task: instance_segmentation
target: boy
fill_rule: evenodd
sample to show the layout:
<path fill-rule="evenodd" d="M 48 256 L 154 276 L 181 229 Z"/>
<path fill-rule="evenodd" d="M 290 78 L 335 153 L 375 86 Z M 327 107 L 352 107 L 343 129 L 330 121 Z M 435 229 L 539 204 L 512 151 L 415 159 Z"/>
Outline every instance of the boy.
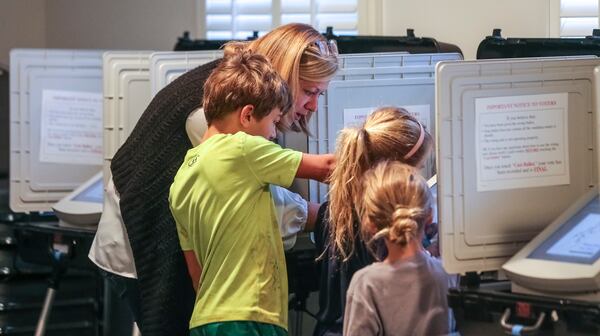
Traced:
<path fill-rule="evenodd" d="M 292 106 L 292 97 L 286 84 L 264 57 L 246 51 L 227 55 L 205 83 L 203 104 L 208 126 L 200 145 L 188 151 L 171 187 L 169 200 L 192 281 L 197 291 L 196 302 L 190 323 L 191 335 L 242 335 L 246 334 L 287 335 L 287 277 L 282 243 L 275 218 L 269 183 L 288 187 L 295 177 L 326 179 L 333 164 L 333 155 L 310 155 L 282 148 L 267 140 L 276 136 L 276 125 L 281 117 Z"/>

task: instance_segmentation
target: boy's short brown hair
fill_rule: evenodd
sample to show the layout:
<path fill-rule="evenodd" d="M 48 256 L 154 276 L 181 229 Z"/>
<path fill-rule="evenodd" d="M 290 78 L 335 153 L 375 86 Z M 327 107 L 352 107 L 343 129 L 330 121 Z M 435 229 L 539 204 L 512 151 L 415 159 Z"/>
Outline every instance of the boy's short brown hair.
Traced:
<path fill-rule="evenodd" d="M 253 115 L 258 121 L 266 116 L 275 108 L 279 108 L 283 114 L 287 113 L 291 108 L 293 101 L 292 95 L 287 84 L 272 67 L 270 63 L 264 56 L 247 51 L 238 49 L 226 54 L 223 60 L 211 74 L 206 81 L 204 85 L 203 106 L 206 119 L 208 125 L 230 113 L 246 105 L 254 105 Z"/>

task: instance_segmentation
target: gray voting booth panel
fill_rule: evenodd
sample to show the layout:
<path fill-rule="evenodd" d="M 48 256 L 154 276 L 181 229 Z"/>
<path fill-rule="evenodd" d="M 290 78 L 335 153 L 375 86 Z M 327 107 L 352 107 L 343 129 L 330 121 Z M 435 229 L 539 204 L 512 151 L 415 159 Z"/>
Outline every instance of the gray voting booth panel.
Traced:
<path fill-rule="evenodd" d="M 405 107 L 410 113 L 415 113 L 431 134 L 435 135 L 435 95 L 434 84 L 435 66 L 439 61 L 461 60 L 462 56 L 456 53 L 420 54 L 379 53 L 375 54 L 340 55 L 340 69 L 330 84 L 326 94 L 319 99 L 319 112 L 314 115 L 310 122 L 310 129 L 315 138 L 308 138 L 308 152 L 315 154 L 331 153 L 335 152 L 335 144 L 338 133 L 344 126 L 360 126 L 365 116 L 377 107 L 388 106 L 396 106 Z M 326 201 L 328 186 L 314 181 L 309 181 L 309 200 L 316 202 Z M 435 174 L 435 166 L 433 157 L 426 163 L 425 174 L 428 178 Z"/>
<path fill-rule="evenodd" d="M 106 184 L 110 175 L 110 166 L 112 159 L 119 148 L 125 141 L 151 100 L 150 71 L 150 56 L 153 51 L 110 51 L 103 54 L 103 87 L 104 91 L 103 104 L 103 177 Z"/>
<path fill-rule="evenodd" d="M 52 205 L 101 169 L 101 158 L 83 163 L 63 162 L 48 162 L 47 158 L 42 160 L 40 154 L 41 141 L 48 142 L 51 141 L 41 136 L 42 112 L 42 100 L 45 95 L 49 96 L 53 93 L 60 92 L 76 97 L 80 95 L 102 95 L 102 51 L 23 49 L 13 49 L 10 55 L 10 206 L 14 212 L 50 211 Z M 101 107 L 94 112 L 99 114 L 92 117 L 98 121 L 100 133 L 101 134 Z M 66 154 L 61 156 L 63 161 L 71 156 Z"/>
<path fill-rule="evenodd" d="M 223 53 L 220 49 L 213 51 L 178 52 L 156 52 L 151 55 L 151 91 L 153 96 L 159 91 L 182 74 L 194 68 L 222 57 Z"/>
<path fill-rule="evenodd" d="M 436 67 L 436 82 L 438 191 L 438 209 L 442 258 L 446 271 L 454 273 L 477 271 L 498 270 L 500 266 L 579 198 L 597 184 L 596 117 L 592 108 L 593 68 L 600 63 L 598 59 L 552 59 L 444 62 Z"/>

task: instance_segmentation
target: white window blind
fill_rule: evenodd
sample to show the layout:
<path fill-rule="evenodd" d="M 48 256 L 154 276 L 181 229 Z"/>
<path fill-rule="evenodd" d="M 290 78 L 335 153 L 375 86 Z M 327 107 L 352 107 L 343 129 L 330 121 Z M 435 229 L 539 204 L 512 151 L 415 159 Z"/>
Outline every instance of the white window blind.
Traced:
<path fill-rule="evenodd" d="M 324 32 L 327 26 L 332 26 L 336 35 L 356 35 L 358 31 L 358 0 L 205 0 L 205 38 L 210 39 L 245 39 L 250 36 L 256 31 L 261 35 L 282 24 L 297 22 L 310 24 L 318 30 Z"/>
<path fill-rule="evenodd" d="M 588 36 L 592 34 L 593 29 L 598 28 L 598 8 L 599 0 L 560 0 L 560 37 L 579 37 Z"/>

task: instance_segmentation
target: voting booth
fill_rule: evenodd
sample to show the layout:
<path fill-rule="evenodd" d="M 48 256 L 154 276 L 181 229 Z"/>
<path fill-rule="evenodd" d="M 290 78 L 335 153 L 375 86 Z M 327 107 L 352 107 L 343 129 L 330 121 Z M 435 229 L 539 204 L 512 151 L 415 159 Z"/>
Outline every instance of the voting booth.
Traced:
<path fill-rule="evenodd" d="M 11 133 L 10 206 L 14 212 L 52 212 L 52 206 L 75 190 L 102 169 L 106 183 L 112 157 L 129 135 L 153 96 L 152 83 L 157 91 L 185 71 L 219 57 L 219 51 L 180 53 L 168 56 L 150 51 L 120 51 L 32 50 L 14 50 L 11 54 L 11 94 L 10 117 Z M 174 69 L 170 66 L 172 61 L 181 62 L 185 66 Z M 153 70 L 157 81 L 151 82 L 151 62 L 155 62 Z"/>
<path fill-rule="evenodd" d="M 345 127 L 359 127 L 370 113 L 380 106 L 397 106 L 405 108 L 417 118 L 431 134 L 435 137 L 435 92 L 434 88 L 435 66 L 439 61 L 462 60 L 462 55 L 455 53 L 422 54 L 377 53 L 373 54 L 340 54 L 340 68 L 335 77 L 331 80 L 327 91 L 319 100 L 318 112 L 313 115 L 308 126 L 314 137 L 307 137 L 298 134 L 286 134 L 284 144 L 294 143 L 293 147 L 314 154 L 334 153 L 337 135 Z M 307 194 L 312 202 L 324 202 L 327 198 L 328 185 L 309 180 Z M 424 173 L 428 179 L 435 174 L 435 163 L 432 155 L 426 163 Z"/>
<path fill-rule="evenodd" d="M 513 291 L 541 295 L 551 295 L 580 300 L 600 302 L 600 201 L 597 186 L 578 199 L 537 236 L 507 262 L 503 265 L 503 269 L 512 281 Z M 597 113 L 600 94 L 600 67 L 596 67 L 594 71 L 594 109 Z M 596 117 L 596 129 L 600 126 Z M 596 141 L 600 140 L 596 134 Z"/>
<path fill-rule="evenodd" d="M 9 124 L 10 130 L 9 205 L 12 213 L 2 217 L 14 228 L 17 242 L 18 257 L 15 262 L 28 264 L 26 273 L 20 266 L 14 277 L 21 280 L 9 284 L 11 294 L 2 298 L 22 306 L 18 319 L 10 318 L 15 309 L 10 305 L 3 311 L 2 330 L 21 330 L 28 333 L 49 331 L 67 335 L 93 335 L 97 331 L 100 319 L 98 308 L 100 301 L 98 289 L 102 287 L 102 281 L 86 256 L 94 232 L 90 223 L 96 223 L 102 210 L 102 195 L 85 188 L 76 200 L 83 205 L 75 210 L 85 210 L 86 219 L 81 228 L 67 229 L 57 225 L 56 217 L 52 215 L 53 207 L 101 170 L 102 162 L 102 51 L 25 49 L 13 49 L 10 54 L 10 103 Z M 59 281 L 64 283 L 62 290 L 57 292 Z M 40 281 L 40 274 L 49 281 Z M 96 189 L 103 187 L 100 179 Z M 47 293 L 40 292 L 48 285 Z"/>
<path fill-rule="evenodd" d="M 530 240 L 580 197 L 597 184 L 597 165 L 595 112 L 592 108 L 593 69 L 599 60 L 591 58 L 568 60 L 544 59 L 501 61 L 470 61 L 438 64 L 436 77 L 437 115 L 438 198 L 440 221 L 444 223 L 442 238 L 444 267 L 451 273 L 496 270 L 526 242 Z"/>
<path fill-rule="evenodd" d="M 102 59 L 99 51 L 15 49 L 11 51 L 10 76 L 10 207 L 15 212 L 38 212 L 51 211 L 51 206 L 100 170 L 102 163 Z"/>
<path fill-rule="evenodd" d="M 343 35 L 338 35 L 334 33 L 333 27 L 328 26 L 322 35 L 327 39 L 336 41 L 338 48 L 340 54 L 349 54 L 366 53 L 371 54 L 379 52 L 389 53 L 404 52 L 415 54 L 420 53 L 462 53 L 459 47 L 453 44 L 438 41 L 430 37 L 419 37 L 415 35 L 414 29 L 408 28 L 405 36 Z M 199 39 L 191 40 L 189 32 L 185 31 L 177 40 L 173 50 L 178 51 L 215 50 L 222 48 L 230 40 L 213 40 Z M 259 31 L 254 31 L 252 35 L 248 36 L 246 40 L 253 40 L 258 38 Z"/>
<path fill-rule="evenodd" d="M 485 37 L 478 45 L 476 59 L 520 58 L 527 57 L 545 57 L 560 56 L 593 55 L 600 56 L 600 29 L 593 29 L 592 34 L 584 37 L 551 38 L 511 37 L 506 38 L 501 35 L 501 29 L 495 28 L 491 35 Z"/>
<path fill-rule="evenodd" d="M 595 100 L 594 70 L 600 63 L 596 57 L 578 57 L 449 62 L 440 62 L 436 69 L 436 81 L 438 193 L 438 213 L 440 225 L 440 245 L 443 264 L 447 272 L 471 275 L 494 270 L 507 275 L 513 284 L 512 293 L 456 292 L 449 297 L 456 307 L 481 314 L 497 309 L 505 309 L 501 323 L 508 332 L 513 326 L 506 320 L 518 310 L 522 317 L 540 321 L 527 327 L 533 331 L 564 320 L 569 327 L 577 326 L 599 331 L 597 305 L 578 304 L 581 294 L 598 291 L 597 241 L 586 246 L 583 252 L 570 252 L 569 247 L 579 242 L 589 244 L 594 238 L 577 239 L 600 228 L 600 223 L 593 214 L 596 209 L 598 174 L 598 141 L 597 104 Z M 536 268 L 530 263 L 520 268 L 505 262 L 512 258 L 532 258 L 538 261 Z M 576 253 L 587 253 L 587 270 L 576 266 Z M 555 264 L 558 260 L 573 264 L 571 268 Z M 531 285 L 539 290 L 521 290 Z M 565 286 L 571 286 L 569 295 L 565 295 Z M 552 314 L 554 322 L 543 319 Z M 527 307 L 527 314 L 518 309 Z M 532 298 L 524 294 L 538 294 Z"/>
<path fill-rule="evenodd" d="M 333 27 L 327 27 L 326 32 L 322 34 L 328 39 L 335 40 L 338 46 L 338 49 L 341 54 L 358 53 L 395 52 L 407 52 L 412 54 L 443 53 L 462 53 L 461 49 L 457 46 L 453 44 L 438 41 L 434 38 L 428 37 L 416 37 L 414 29 L 410 28 L 406 29 L 406 36 L 388 36 L 360 35 L 338 35 L 334 34 Z"/>

